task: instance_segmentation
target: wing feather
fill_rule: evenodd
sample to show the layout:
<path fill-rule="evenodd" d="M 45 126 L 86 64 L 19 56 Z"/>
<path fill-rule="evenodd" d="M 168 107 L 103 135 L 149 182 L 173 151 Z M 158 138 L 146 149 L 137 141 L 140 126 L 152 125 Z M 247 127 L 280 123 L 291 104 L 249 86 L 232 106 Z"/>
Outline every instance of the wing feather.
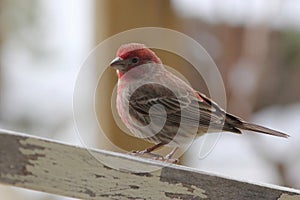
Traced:
<path fill-rule="evenodd" d="M 182 124 L 192 126 L 199 126 L 199 129 L 207 130 L 209 126 L 213 129 L 220 130 L 225 130 L 235 132 L 241 132 L 230 125 L 224 124 L 226 113 L 213 102 L 207 100 L 209 99 L 200 93 L 199 92 L 199 97 L 194 93 L 190 93 L 185 90 L 181 90 L 177 95 L 172 91 L 166 87 L 162 85 L 158 84 L 145 84 L 136 90 L 131 96 L 129 102 L 131 115 L 139 121 L 143 121 L 145 123 L 150 123 L 150 119 L 149 115 L 150 109 L 154 104 L 160 104 L 164 107 L 165 111 L 159 109 L 151 109 L 151 115 L 162 118 L 165 117 L 165 112 L 167 113 L 167 123 L 171 123 Z"/>

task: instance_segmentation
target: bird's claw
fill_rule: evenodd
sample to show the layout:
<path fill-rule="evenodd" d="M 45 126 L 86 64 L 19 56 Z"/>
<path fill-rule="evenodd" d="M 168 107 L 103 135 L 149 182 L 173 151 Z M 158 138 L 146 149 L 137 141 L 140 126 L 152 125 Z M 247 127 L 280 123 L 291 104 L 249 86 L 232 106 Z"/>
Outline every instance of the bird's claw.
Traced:
<path fill-rule="evenodd" d="M 164 158 L 164 157 L 158 154 L 153 153 L 146 150 L 142 150 L 144 151 L 133 151 L 128 154 L 136 156 L 141 156 L 145 155 L 145 154 L 155 158 L 159 158 L 157 160 L 160 158 Z"/>
<path fill-rule="evenodd" d="M 170 163 L 174 163 L 174 164 L 179 162 L 179 160 L 177 159 L 172 158 L 172 156 L 173 155 L 169 154 L 165 156 L 164 156 L 150 152 L 146 151 L 148 150 L 144 150 L 142 151 L 135 151 L 129 152 L 130 155 L 137 156 L 142 156 L 146 154 L 150 156 L 155 160 L 157 160 Z"/>
<path fill-rule="evenodd" d="M 159 157 L 157 158 L 159 159 L 154 158 L 155 160 L 159 160 L 164 162 L 173 163 L 174 164 L 179 163 L 179 159 L 171 158 L 167 158 L 167 156 L 163 157 L 163 156 Z"/>

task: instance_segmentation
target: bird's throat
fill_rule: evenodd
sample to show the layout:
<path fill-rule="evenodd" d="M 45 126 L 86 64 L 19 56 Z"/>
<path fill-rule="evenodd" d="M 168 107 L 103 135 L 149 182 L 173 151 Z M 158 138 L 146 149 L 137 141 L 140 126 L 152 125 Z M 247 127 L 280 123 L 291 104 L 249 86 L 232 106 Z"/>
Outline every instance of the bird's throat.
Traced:
<path fill-rule="evenodd" d="M 115 71 L 117 72 L 118 79 L 120 79 L 124 74 L 125 73 L 119 70 Z"/>

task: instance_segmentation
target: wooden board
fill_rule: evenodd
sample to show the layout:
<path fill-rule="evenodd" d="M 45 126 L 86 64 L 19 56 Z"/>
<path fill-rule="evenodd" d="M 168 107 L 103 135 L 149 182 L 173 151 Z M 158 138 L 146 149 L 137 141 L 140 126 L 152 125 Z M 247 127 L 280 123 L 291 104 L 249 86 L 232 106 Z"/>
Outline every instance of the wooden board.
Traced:
<path fill-rule="evenodd" d="M 260 185 L 241 181 L 219 176 L 179 165 L 170 164 L 102 150 L 88 150 L 84 148 L 78 147 L 28 135 L 2 130 L 0 130 L 0 183 L 20 187 L 66 196 L 85 199 L 300 199 L 300 191 L 293 189 L 270 185 Z"/>

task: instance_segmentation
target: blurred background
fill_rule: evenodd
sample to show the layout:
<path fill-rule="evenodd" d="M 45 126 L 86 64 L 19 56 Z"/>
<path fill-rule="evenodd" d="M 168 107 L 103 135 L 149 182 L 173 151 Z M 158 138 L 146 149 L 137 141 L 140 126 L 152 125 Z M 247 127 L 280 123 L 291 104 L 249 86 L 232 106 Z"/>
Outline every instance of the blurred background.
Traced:
<path fill-rule="evenodd" d="M 82 145 L 76 132 L 72 111 L 72 97 L 77 75 L 84 60 L 93 47 L 110 36 L 129 29 L 149 26 L 170 28 L 186 34 L 196 40 L 206 49 L 217 65 L 224 81 L 227 97 L 227 110 L 250 121 L 291 134 L 288 140 L 268 136 L 246 133 L 242 136 L 226 133 L 222 135 L 212 152 L 203 159 L 198 158 L 199 144 L 195 143 L 182 158 L 182 164 L 203 170 L 247 180 L 281 185 L 300 189 L 300 149 L 299 145 L 300 139 L 300 90 L 300 2 L 291 0 L 281 0 L 229 1 L 225 2 L 218 0 L 148 0 L 144 1 L 134 0 L 72 0 L 29 0 L 25 1 L 11 0 L 0 0 L 0 128 L 13 130 L 67 142 L 73 144 Z M 112 116 L 110 107 L 112 90 L 117 81 L 114 70 L 108 69 L 99 83 L 99 89 L 106 87 L 96 94 L 102 101 L 97 105 L 98 117 L 103 129 L 113 144 L 127 151 L 146 148 L 149 144 L 124 134 L 116 125 Z M 184 59 L 162 52 L 156 51 L 163 61 L 181 72 L 196 89 L 206 93 L 206 87 L 203 81 L 193 75 L 192 69 Z M 62 197 L 0 185 L 0 194 L 3 199 L 69 199 Z M 114 146 L 107 143 L 100 137 L 92 139 L 99 141 L 98 147 L 113 150 Z M 167 38 L 156 38 L 160 40 Z"/>

